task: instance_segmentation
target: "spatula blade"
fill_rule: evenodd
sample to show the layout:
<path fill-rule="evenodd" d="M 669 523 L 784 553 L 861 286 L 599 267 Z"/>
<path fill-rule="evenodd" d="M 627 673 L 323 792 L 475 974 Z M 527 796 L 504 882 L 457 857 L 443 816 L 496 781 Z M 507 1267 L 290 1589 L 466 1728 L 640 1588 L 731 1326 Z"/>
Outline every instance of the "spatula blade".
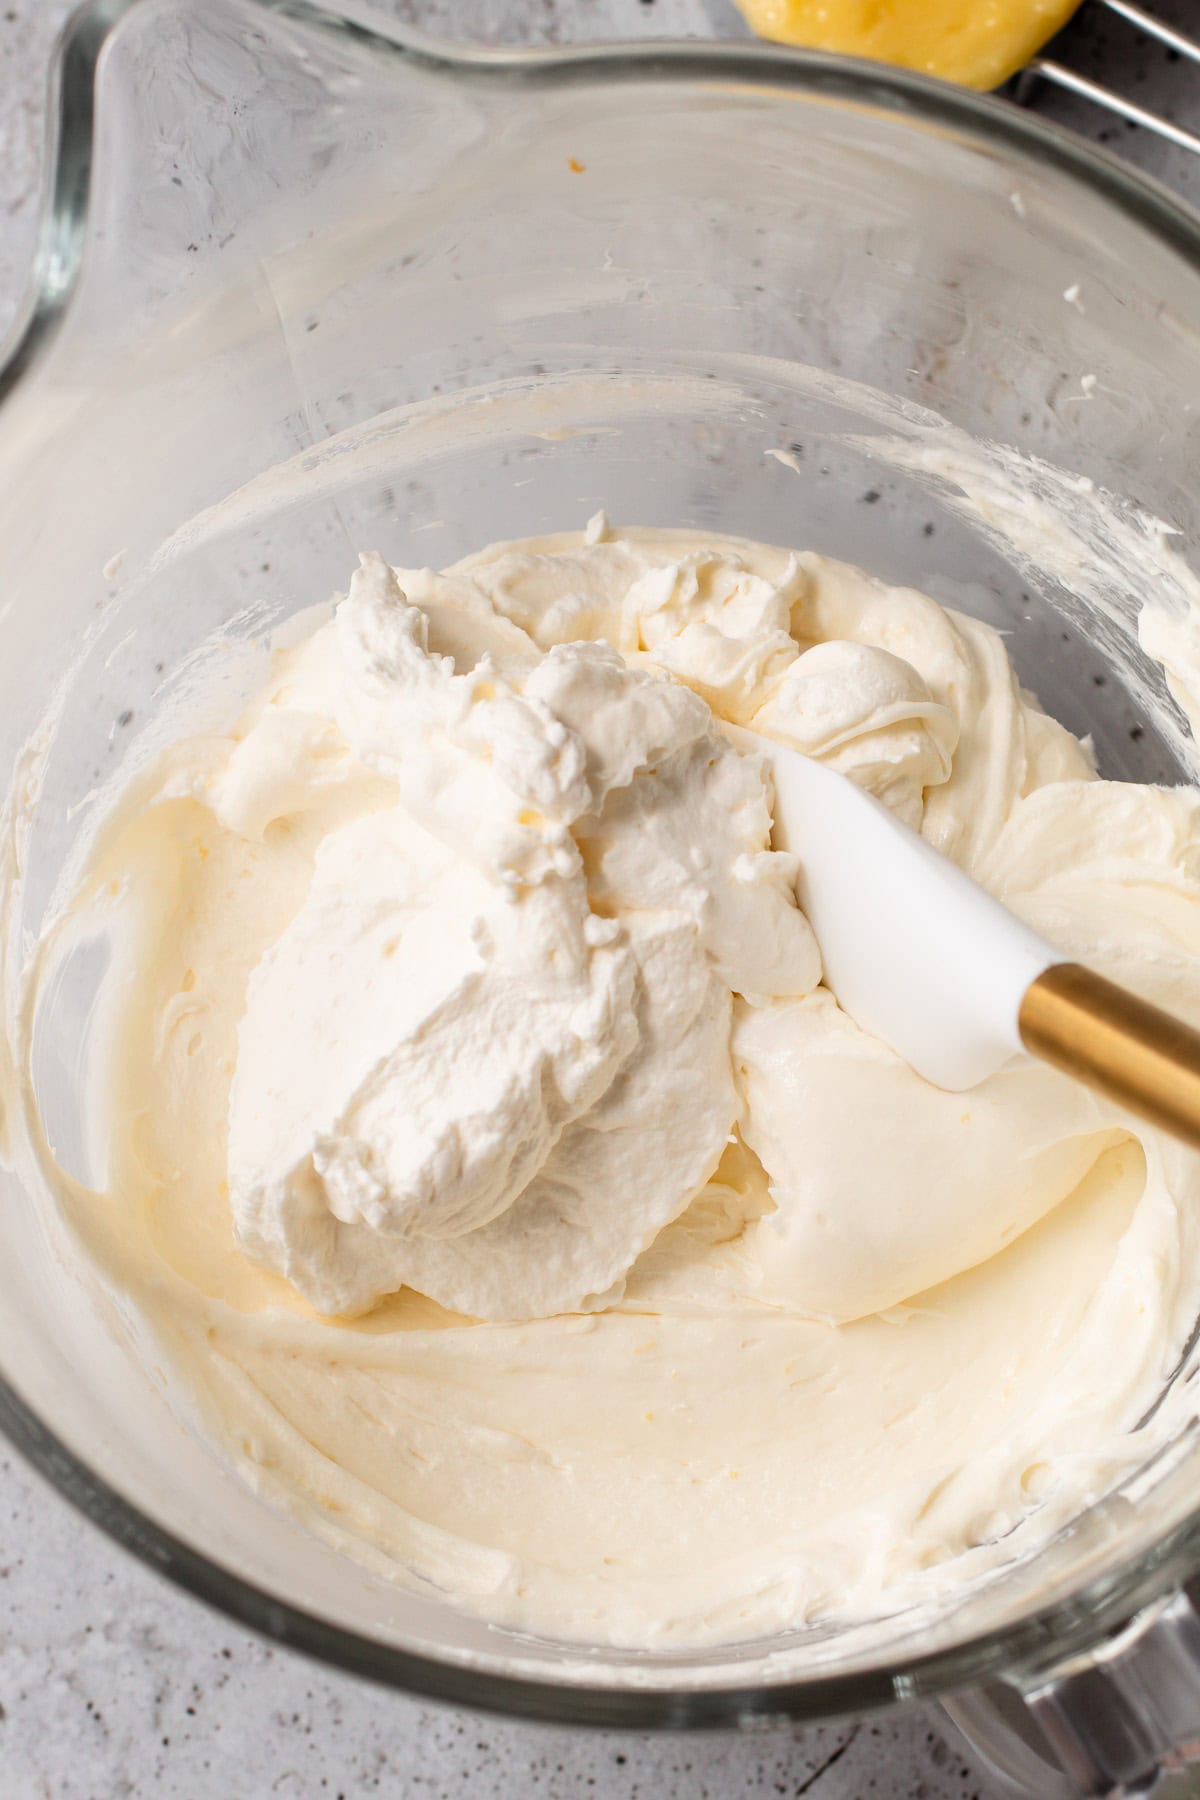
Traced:
<path fill-rule="evenodd" d="M 888 1044 L 929 1082 L 954 1092 L 972 1087 L 1022 1051 L 1017 1022 L 1021 1000 L 1030 983 L 1060 956 L 974 881 L 853 782 L 794 749 L 740 728 L 728 727 L 729 736 L 743 752 L 761 755 L 775 785 L 773 845 L 799 857 L 797 896 L 822 949 L 825 983 L 858 1024 Z"/>

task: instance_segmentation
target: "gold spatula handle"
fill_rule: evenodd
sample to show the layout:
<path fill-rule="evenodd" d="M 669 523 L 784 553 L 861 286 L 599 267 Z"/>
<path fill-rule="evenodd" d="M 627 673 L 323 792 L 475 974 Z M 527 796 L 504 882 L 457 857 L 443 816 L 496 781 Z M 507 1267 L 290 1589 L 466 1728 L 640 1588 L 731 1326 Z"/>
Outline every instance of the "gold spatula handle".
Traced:
<path fill-rule="evenodd" d="M 1051 965 L 1025 991 L 1018 1017 L 1019 1033 L 1027 1050 L 1193 1146 L 1200 1149 L 1200 1032 L 1083 966 L 1066 962 Z"/>

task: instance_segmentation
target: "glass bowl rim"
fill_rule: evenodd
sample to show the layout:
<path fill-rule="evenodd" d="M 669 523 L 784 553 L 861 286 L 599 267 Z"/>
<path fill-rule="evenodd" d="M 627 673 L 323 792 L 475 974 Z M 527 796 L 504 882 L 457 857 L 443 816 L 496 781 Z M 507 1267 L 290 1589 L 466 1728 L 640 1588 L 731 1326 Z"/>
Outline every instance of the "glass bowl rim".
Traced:
<path fill-rule="evenodd" d="M 720 1686 L 623 1686 L 528 1678 L 380 1643 L 261 1589 L 156 1523 L 59 1440 L 0 1371 L 0 1433 L 67 1500 L 123 1547 L 185 1591 L 274 1642 L 356 1675 L 431 1699 L 561 1724 L 652 1729 L 735 1726 L 774 1716 L 816 1721 L 927 1698 L 1082 1651 L 1193 1573 L 1200 1558 L 1200 1507 L 1114 1575 L 1095 1579 L 1001 1627 L 924 1654 L 898 1650 L 896 1661 L 840 1673 L 767 1681 L 754 1675 Z M 241 5 L 464 80 L 532 87 L 637 80 L 718 80 L 871 108 L 956 132 L 979 147 L 1021 152 L 1092 190 L 1200 272 L 1200 216 L 1164 186 L 1083 139 L 1000 99 L 902 69 L 829 54 L 741 40 L 652 40 L 530 49 L 452 44 L 318 0 L 238 0 Z M 45 356 L 76 290 L 88 236 L 98 64 L 120 23 L 151 0 L 84 0 L 60 32 L 50 68 L 44 183 L 35 252 L 25 302 L 0 354 L 0 408 Z"/>

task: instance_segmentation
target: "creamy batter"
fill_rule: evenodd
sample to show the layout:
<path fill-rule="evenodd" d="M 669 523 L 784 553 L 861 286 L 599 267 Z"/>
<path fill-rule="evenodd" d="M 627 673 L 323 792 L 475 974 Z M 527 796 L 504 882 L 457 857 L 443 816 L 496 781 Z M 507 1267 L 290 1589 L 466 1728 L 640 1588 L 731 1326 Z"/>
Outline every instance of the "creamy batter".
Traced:
<path fill-rule="evenodd" d="M 104 1192 L 83 1197 L 81 1224 L 248 1479 L 371 1566 L 509 1625 L 593 1643 L 704 1645 L 824 1619 L 862 1619 L 946 1592 L 1034 1547 L 1154 1448 L 1146 1415 L 1178 1358 L 1200 1303 L 1197 1158 L 1026 1058 L 964 1095 L 935 1090 L 837 1008 L 793 892 L 794 864 L 771 848 L 771 795 L 760 764 L 731 747 L 719 721 L 749 724 L 827 762 L 876 794 L 1060 948 L 1200 1023 L 1200 796 L 1098 780 L 1088 751 L 1019 691 L 1001 639 L 991 628 L 821 557 L 692 533 L 611 530 L 599 515 L 585 533 L 492 547 L 440 574 L 365 558 L 326 624 L 275 661 L 267 686 L 227 735 L 183 741 L 125 796 L 46 957 L 90 932 L 113 935 Z"/>

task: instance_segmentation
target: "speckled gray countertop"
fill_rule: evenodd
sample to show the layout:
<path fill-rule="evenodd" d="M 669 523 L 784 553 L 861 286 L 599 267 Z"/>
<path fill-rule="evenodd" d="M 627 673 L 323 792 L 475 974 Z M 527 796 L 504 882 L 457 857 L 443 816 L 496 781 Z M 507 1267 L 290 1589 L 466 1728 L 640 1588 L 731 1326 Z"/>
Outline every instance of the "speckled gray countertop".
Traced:
<path fill-rule="evenodd" d="M 814 1800 L 999 1800 L 999 1795 L 937 1714 L 925 1710 L 849 1726 L 701 1738 L 602 1735 L 518 1725 L 411 1702 L 273 1649 L 159 1581 L 103 1538 L 15 1459 L 0 1452 L 0 1800 L 260 1800 L 355 1800 L 366 1795 L 562 1800 L 735 1800 L 741 1796 L 812 1796 Z M 70 0 L 0 0 L 0 334 L 16 311 L 35 233 L 47 59 Z M 720 0 L 390 0 L 395 14 L 431 29 L 501 42 L 711 34 L 721 17 Z M 1200 77 L 1113 17 L 1098 0 L 1088 0 L 1055 49 L 1059 59 L 1200 131 Z M 1044 88 L 1033 103 L 1161 177 L 1200 204 L 1200 160 Z M 1148 0 L 1165 20 L 1196 29 L 1196 0 Z"/>

